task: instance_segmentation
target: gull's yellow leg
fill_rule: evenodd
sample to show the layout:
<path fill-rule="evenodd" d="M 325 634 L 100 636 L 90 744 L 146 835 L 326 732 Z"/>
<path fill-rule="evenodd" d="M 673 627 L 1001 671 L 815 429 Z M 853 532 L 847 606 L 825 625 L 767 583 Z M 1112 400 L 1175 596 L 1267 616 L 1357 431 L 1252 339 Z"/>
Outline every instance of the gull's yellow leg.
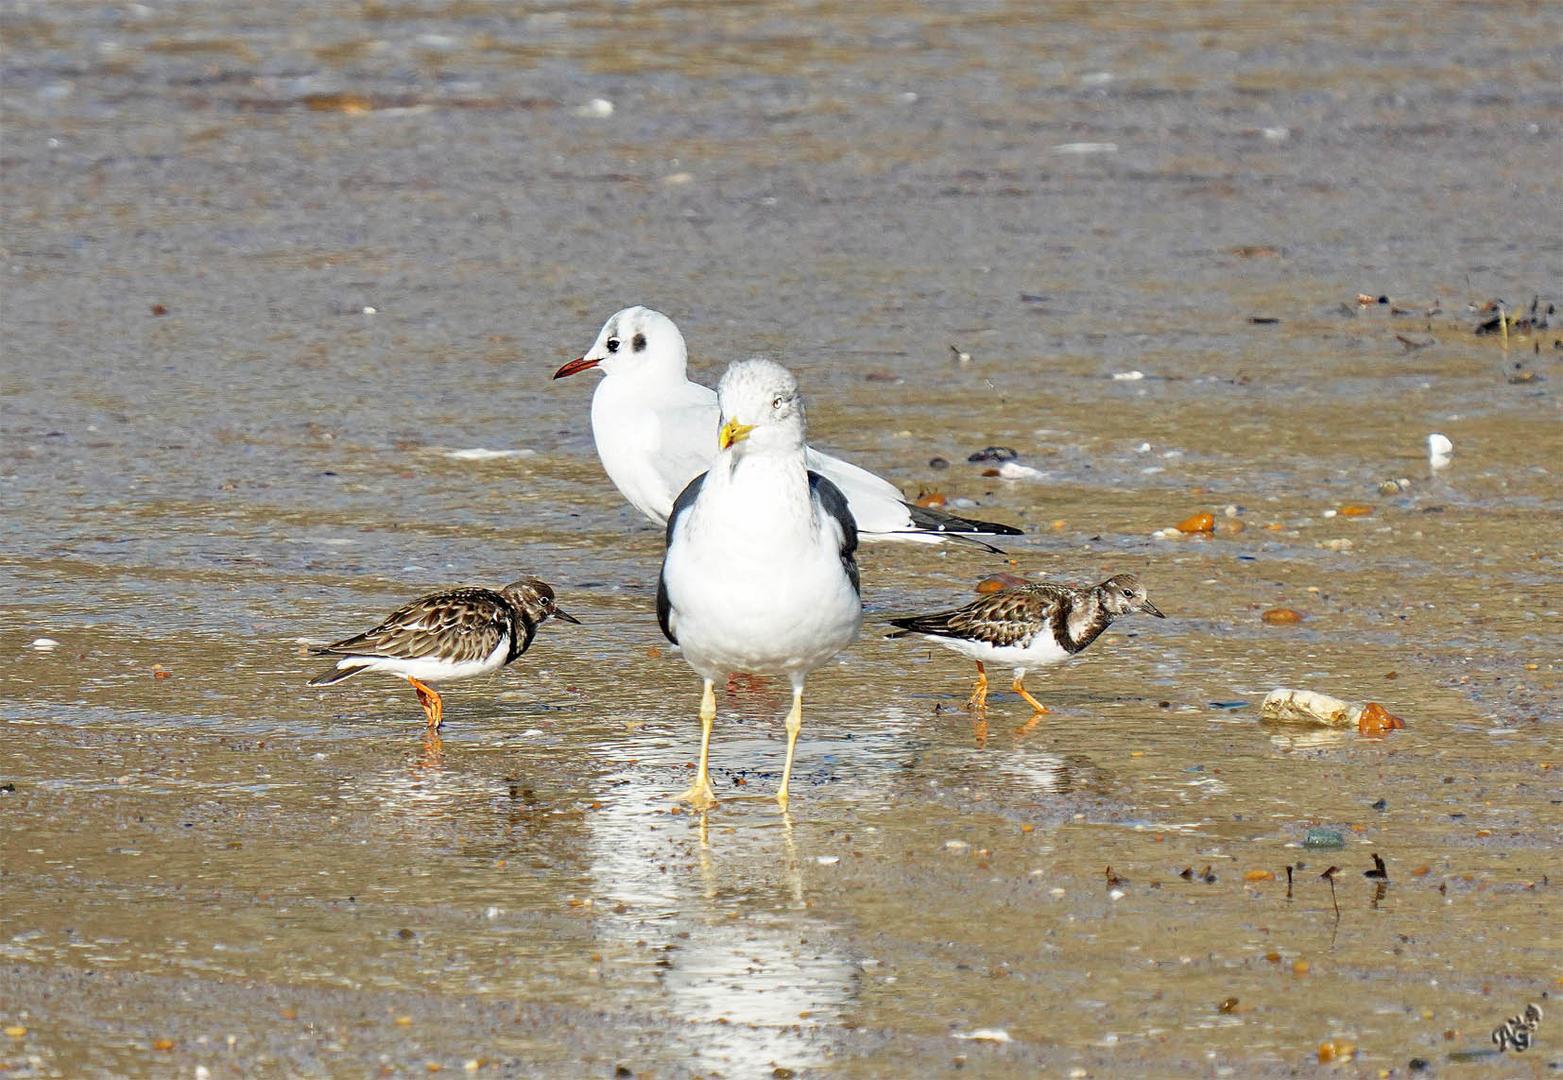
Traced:
<path fill-rule="evenodd" d="M 705 679 L 700 714 L 702 737 L 697 777 L 691 787 L 678 796 L 678 800 L 690 803 L 694 810 L 703 811 L 715 805 L 717 801 L 709 776 L 708 768 L 709 744 L 716 713 L 716 706 L 713 680 Z"/>
<path fill-rule="evenodd" d="M 1017 672 L 1012 683 L 1012 690 L 1022 697 L 1033 709 L 1037 717 L 1050 711 L 1033 697 L 1023 686 L 1023 673 Z"/>
<path fill-rule="evenodd" d="M 418 696 L 420 704 L 425 712 L 429 731 L 437 731 L 442 724 L 443 704 L 440 695 L 431 687 L 408 675 L 406 680 L 411 684 Z"/>
<path fill-rule="evenodd" d="M 988 690 L 988 682 L 984 664 L 980 661 L 976 662 L 978 674 L 977 679 L 967 703 L 968 711 L 984 711 Z"/>
<path fill-rule="evenodd" d="M 793 693 L 793 705 L 786 718 L 787 747 L 783 776 L 776 800 L 784 814 L 787 809 L 789 798 L 789 785 L 793 764 L 796 742 L 802 726 L 802 685 L 795 685 Z"/>

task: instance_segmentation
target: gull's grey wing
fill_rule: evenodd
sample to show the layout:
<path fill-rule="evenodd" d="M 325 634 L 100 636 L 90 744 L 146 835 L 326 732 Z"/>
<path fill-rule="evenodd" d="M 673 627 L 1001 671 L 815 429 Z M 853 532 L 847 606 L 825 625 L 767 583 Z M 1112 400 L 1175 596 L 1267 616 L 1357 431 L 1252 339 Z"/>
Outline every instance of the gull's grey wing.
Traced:
<path fill-rule="evenodd" d="M 676 528 L 682 516 L 695 502 L 702 488 L 706 473 L 701 471 L 683 490 L 674 504 L 667 523 L 665 543 L 671 545 Z M 658 623 L 666 638 L 675 645 L 678 641 L 673 627 L 674 615 L 666 587 L 665 571 L 666 557 L 662 568 L 659 572 L 656 601 Z"/>
<path fill-rule="evenodd" d="M 859 570 L 855 561 L 855 553 L 858 543 L 858 532 L 855 519 L 844 494 L 833 481 L 817 472 L 809 471 L 808 475 L 812 498 L 819 512 L 835 525 L 838 535 L 838 549 L 843 568 L 849 579 L 855 592 L 861 594 Z"/>

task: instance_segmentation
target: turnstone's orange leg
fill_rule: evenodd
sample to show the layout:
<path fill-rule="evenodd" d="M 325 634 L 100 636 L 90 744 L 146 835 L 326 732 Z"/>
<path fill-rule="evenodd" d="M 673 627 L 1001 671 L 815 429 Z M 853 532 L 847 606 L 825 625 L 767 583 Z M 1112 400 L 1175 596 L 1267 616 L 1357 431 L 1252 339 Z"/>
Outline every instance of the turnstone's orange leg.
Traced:
<path fill-rule="evenodd" d="M 429 731 L 433 732 L 438 730 L 442 724 L 443 704 L 440 695 L 431 687 L 410 676 L 406 676 L 408 682 L 412 685 L 425 712 Z"/>
<path fill-rule="evenodd" d="M 678 796 L 678 800 L 690 803 L 693 809 L 700 811 L 708 810 L 717 803 L 708 770 L 709 742 L 716 714 L 716 706 L 713 680 L 705 679 L 700 714 L 702 737 L 697 777 L 692 786 Z"/>
<path fill-rule="evenodd" d="M 1038 701 L 1024 688 L 1021 675 L 1016 675 L 1012 683 L 1012 690 L 1021 696 L 1033 708 L 1036 715 L 1033 719 L 1050 711 Z"/>
<path fill-rule="evenodd" d="M 793 705 L 786 718 L 787 746 L 783 777 L 776 799 L 783 814 L 787 810 L 789 798 L 789 783 L 793 765 L 795 746 L 802 724 L 802 686 L 796 686 L 793 693 Z"/>
<path fill-rule="evenodd" d="M 985 710 L 986 701 L 988 690 L 988 680 L 983 662 L 977 660 L 976 664 L 978 673 L 976 682 L 967 703 L 968 710 L 980 712 Z"/>

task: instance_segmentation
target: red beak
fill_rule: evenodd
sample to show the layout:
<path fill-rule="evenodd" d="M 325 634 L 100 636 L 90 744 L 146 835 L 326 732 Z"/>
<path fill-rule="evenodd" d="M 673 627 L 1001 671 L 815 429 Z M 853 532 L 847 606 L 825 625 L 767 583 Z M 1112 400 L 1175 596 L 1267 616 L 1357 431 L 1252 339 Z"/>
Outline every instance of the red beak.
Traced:
<path fill-rule="evenodd" d="M 571 361 L 559 368 L 552 377 L 555 380 L 573 375 L 586 370 L 597 367 L 600 363 L 600 359 L 590 359 L 582 357 Z"/>

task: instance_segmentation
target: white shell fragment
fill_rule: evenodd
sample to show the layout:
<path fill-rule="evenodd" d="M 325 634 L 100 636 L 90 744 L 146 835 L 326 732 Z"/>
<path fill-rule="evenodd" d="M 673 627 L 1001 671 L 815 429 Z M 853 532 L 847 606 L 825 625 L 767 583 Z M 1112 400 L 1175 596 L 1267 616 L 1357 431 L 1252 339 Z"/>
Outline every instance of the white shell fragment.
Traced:
<path fill-rule="evenodd" d="M 1453 450 L 1453 443 L 1448 437 L 1440 433 L 1433 433 L 1427 436 L 1427 443 L 1430 463 L 1433 468 L 1442 468 L 1450 463 Z"/>
<path fill-rule="evenodd" d="M 611 101 L 601 98 L 594 98 L 576 110 L 578 115 L 591 118 L 606 118 L 612 116 L 615 110 L 615 106 Z"/>
<path fill-rule="evenodd" d="M 483 461 L 534 456 L 537 451 L 530 449 L 518 449 L 500 450 L 481 448 L 468 448 L 444 451 L 444 456 L 454 460 L 465 461 Z"/>
<path fill-rule="evenodd" d="M 1011 1037 L 1004 1029 L 990 1029 L 985 1028 L 974 1030 L 970 1032 L 958 1032 L 953 1034 L 954 1038 L 959 1040 L 1001 1043 L 1007 1043 L 1012 1041 Z"/>
<path fill-rule="evenodd" d="M 60 643 L 54 639 L 46 637 L 41 637 L 33 640 L 30 644 L 30 647 L 36 650 L 43 651 L 49 651 L 58 647 Z"/>
<path fill-rule="evenodd" d="M 1350 703 L 1323 693 L 1296 689 L 1279 688 L 1270 692 L 1261 703 L 1260 714 L 1262 720 L 1319 724 L 1335 727 L 1356 726 L 1365 707 L 1366 703 Z"/>

